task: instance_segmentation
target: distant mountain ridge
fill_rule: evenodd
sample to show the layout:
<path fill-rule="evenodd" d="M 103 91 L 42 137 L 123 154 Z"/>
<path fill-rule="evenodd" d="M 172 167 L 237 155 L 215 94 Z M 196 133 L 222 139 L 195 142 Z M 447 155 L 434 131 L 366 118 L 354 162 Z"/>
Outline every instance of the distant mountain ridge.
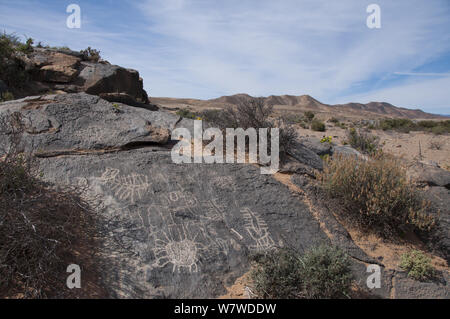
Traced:
<path fill-rule="evenodd" d="M 425 112 L 419 109 L 409 109 L 395 106 L 389 103 L 383 102 L 371 102 L 366 104 L 360 103 L 352 103 L 329 105 L 321 102 L 308 95 L 295 96 L 291 95 L 272 95 L 268 97 L 263 97 L 266 104 L 285 106 L 298 106 L 298 108 L 315 109 L 318 111 L 324 111 L 329 112 L 335 110 L 352 112 L 352 111 L 367 112 L 390 117 L 400 117 L 412 119 L 442 119 L 446 117 L 444 116 Z M 236 105 L 245 100 L 253 98 L 251 95 L 241 93 L 229 96 L 224 96 L 214 99 L 207 100 L 208 102 L 215 103 L 220 103 Z"/>

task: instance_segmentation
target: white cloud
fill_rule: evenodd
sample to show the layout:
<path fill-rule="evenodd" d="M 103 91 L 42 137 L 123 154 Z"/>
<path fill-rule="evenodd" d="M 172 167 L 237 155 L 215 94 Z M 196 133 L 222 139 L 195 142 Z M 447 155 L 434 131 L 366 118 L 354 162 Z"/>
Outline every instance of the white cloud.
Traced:
<path fill-rule="evenodd" d="M 401 85 L 379 90 L 373 92 L 361 94 L 351 95 L 338 99 L 335 103 L 344 103 L 354 101 L 365 103 L 373 101 L 387 101 L 392 104 L 408 108 L 417 109 L 439 114 L 446 114 L 450 115 L 450 76 L 436 79 L 427 79 L 420 81 L 410 81 Z"/>
<path fill-rule="evenodd" d="M 148 0 L 128 3 L 133 14 L 142 13 L 140 17 L 124 14 L 121 21 L 98 21 L 95 3 L 89 3 L 89 11 L 85 10 L 86 5 L 80 0 L 84 18 L 82 29 L 74 31 L 63 27 L 67 16 L 64 9 L 58 13 L 36 8 L 25 10 L 33 2 L 19 1 L 17 6 L 0 4 L 0 19 L 7 30 L 29 35 L 55 45 L 68 45 L 78 50 L 90 45 L 100 49 L 105 57 L 113 63 L 138 69 L 150 94 L 156 96 L 211 98 L 221 95 L 244 92 L 254 95 L 287 94 L 309 94 L 326 103 L 354 96 L 373 96 L 401 106 L 418 105 L 424 108 L 449 105 L 448 99 L 438 86 L 433 88 L 425 77 L 437 72 L 448 73 L 449 69 L 415 72 L 417 68 L 450 52 L 450 28 L 448 0 L 432 0 L 425 2 L 421 0 L 376 0 L 381 8 L 382 29 L 368 29 L 366 25 L 366 8 L 370 1 L 351 0 L 343 1 L 296 0 L 233 0 L 221 1 L 199 0 Z M 416 88 L 409 82 L 402 85 L 392 81 L 391 74 L 404 75 L 415 74 L 428 82 L 420 82 L 430 94 L 435 90 L 435 100 L 432 104 L 410 101 L 405 90 Z M 115 1 L 106 10 L 115 10 Z M 137 18 L 143 21 L 136 27 Z M 125 27 L 118 30 L 117 23 Z M 355 94 L 362 91 L 366 94 Z M 401 92 L 402 100 L 397 92 Z"/>

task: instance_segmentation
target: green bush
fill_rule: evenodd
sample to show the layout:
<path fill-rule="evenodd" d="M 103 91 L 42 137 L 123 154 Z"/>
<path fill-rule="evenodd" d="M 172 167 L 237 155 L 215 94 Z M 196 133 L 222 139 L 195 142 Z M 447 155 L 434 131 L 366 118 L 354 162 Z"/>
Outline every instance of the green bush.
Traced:
<path fill-rule="evenodd" d="M 384 119 L 380 121 L 379 126 L 382 130 L 396 130 L 405 132 L 409 132 L 410 129 L 414 127 L 414 123 L 411 120 L 407 119 Z"/>
<path fill-rule="evenodd" d="M 0 78 L 15 94 L 15 90 L 22 88 L 28 80 L 29 76 L 22 61 L 17 58 L 17 52 L 31 50 L 32 39 L 28 39 L 26 44 L 21 43 L 18 37 L 13 34 L 8 34 L 4 33 L 0 35 Z"/>
<path fill-rule="evenodd" d="M 315 115 L 314 113 L 310 111 L 306 111 L 305 113 L 304 111 L 304 117 L 307 122 L 311 122 L 314 119 Z"/>
<path fill-rule="evenodd" d="M 352 279 L 349 260 L 347 255 L 344 251 L 337 247 L 328 245 L 321 245 L 308 251 L 302 258 L 303 264 L 303 289 L 307 298 L 339 298 L 348 297 Z"/>
<path fill-rule="evenodd" d="M 83 54 L 85 60 L 91 61 L 93 62 L 97 62 L 99 61 L 101 57 L 100 55 L 100 51 L 93 49 L 90 47 L 87 48 L 87 49 L 79 51 Z"/>
<path fill-rule="evenodd" d="M 326 131 L 326 127 L 324 123 L 321 121 L 317 120 L 313 120 L 311 124 L 311 129 L 314 131 L 318 131 L 322 132 Z"/>
<path fill-rule="evenodd" d="M 347 255 L 339 248 L 327 245 L 322 245 L 308 251 L 302 255 L 290 249 L 281 249 L 268 252 L 258 255 L 254 257 L 255 265 L 250 276 L 254 285 L 255 291 L 260 298 L 290 299 L 295 298 L 342 298 L 348 296 L 352 278 L 351 274 L 349 261 Z"/>
<path fill-rule="evenodd" d="M 350 128 L 347 132 L 346 142 L 354 148 L 364 153 L 369 154 L 374 154 L 380 150 L 379 142 L 379 138 L 371 135 L 365 131 L 353 128 Z"/>
<path fill-rule="evenodd" d="M 416 280 L 422 281 L 433 277 L 434 273 L 434 269 L 431 264 L 431 259 L 422 252 L 417 250 L 412 250 L 402 255 L 400 267 L 404 270 L 408 272 L 408 276 Z"/>
<path fill-rule="evenodd" d="M 255 256 L 254 259 L 256 264 L 250 275 L 255 291 L 260 298 L 267 298 L 290 299 L 299 298 L 303 297 L 302 292 L 302 262 L 299 254 L 292 250 L 284 249 L 271 251 L 264 254 Z"/>
<path fill-rule="evenodd" d="M 440 135 L 444 134 L 449 132 L 449 129 L 443 126 L 436 126 L 431 129 L 431 130 L 433 134 Z"/>
<path fill-rule="evenodd" d="M 339 120 L 337 118 L 333 117 L 328 120 L 328 121 L 332 123 L 337 124 L 339 123 Z"/>
<path fill-rule="evenodd" d="M 22 44 L 22 43 L 17 46 L 16 49 L 18 51 L 27 54 L 31 53 L 33 50 L 33 45 L 34 41 L 32 38 L 28 38 L 25 43 Z"/>
<path fill-rule="evenodd" d="M 450 133 L 450 120 L 440 121 L 424 120 L 416 123 L 408 119 L 384 119 L 379 122 L 377 127 L 384 130 L 395 130 L 400 132 L 421 131 L 431 132 L 438 135 L 441 134 Z"/>
<path fill-rule="evenodd" d="M 181 117 L 191 119 L 197 119 L 198 115 L 196 113 L 189 111 L 191 110 L 185 109 L 181 109 L 177 111 L 176 114 Z"/>
<path fill-rule="evenodd" d="M 397 159 L 380 153 L 369 160 L 365 160 L 350 156 L 335 155 L 332 159 L 326 160 L 323 172 L 319 177 L 324 188 L 330 196 L 338 199 L 344 209 L 345 215 L 349 222 L 355 224 L 364 230 L 374 231 L 385 237 L 404 232 L 405 227 L 427 231 L 431 230 L 435 222 L 434 218 L 429 215 L 431 204 L 423 198 L 407 179 L 406 172 Z"/>
<path fill-rule="evenodd" d="M 12 93 L 8 91 L 6 92 L 5 92 L 1 94 L 0 95 L 0 102 L 8 101 L 13 100 L 14 100 L 14 97 Z"/>

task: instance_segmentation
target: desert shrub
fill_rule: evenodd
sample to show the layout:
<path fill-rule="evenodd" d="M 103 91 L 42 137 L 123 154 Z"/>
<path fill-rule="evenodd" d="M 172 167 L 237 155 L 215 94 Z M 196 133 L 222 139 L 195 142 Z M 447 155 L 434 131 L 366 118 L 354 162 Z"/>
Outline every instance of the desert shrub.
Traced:
<path fill-rule="evenodd" d="M 378 126 L 383 130 L 395 130 L 403 132 L 408 132 L 414 127 L 414 123 L 410 120 L 408 119 L 395 118 L 391 119 L 384 119 L 379 122 Z"/>
<path fill-rule="evenodd" d="M 333 117 L 328 120 L 328 121 L 332 123 L 337 124 L 339 123 L 339 120 L 337 118 Z"/>
<path fill-rule="evenodd" d="M 434 140 L 430 141 L 429 145 L 429 149 L 434 150 L 441 150 L 444 144 L 444 141 L 437 139 L 439 140 Z"/>
<path fill-rule="evenodd" d="M 324 123 L 322 121 L 318 120 L 313 120 L 311 124 L 311 129 L 314 131 L 318 131 L 322 132 L 326 131 L 326 127 Z"/>
<path fill-rule="evenodd" d="M 288 152 L 294 148 L 295 148 L 295 144 L 298 139 L 298 134 L 295 128 L 290 124 L 283 121 L 283 119 L 279 119 L 279 120 L 274 122 L 272 125 L 274 127 L 279 128 L 279 138 L 280 154 L 282 155 L 282 159 L 284 159 L 284 157 Z"/>
<path fill-rule="evenodd" d="M 100 55 L 100 51 L 95 49 L 93 49 L 90 47 L 87 48 L 87 49 L 79 51 L 83 54 L 84 59 L 88 61 L 97 62 L 99 61 L 101 57 Z"/>
<path fill-rule="evenodd" d="M 303 116 L 304 118 L 307 122 L 311 122 L 314 119 L 315 115 L 312 111 L 306 111 Z"/>
<path fill-rule="evenodd" d="M 219 123 L 221 120 L 222 110 L 214 109 L 209 109 L 202 111 L 198 114 L 201 118 L 209 123 L 214 124 Z"/>
<path fill-rule="evenodd" d="M 34 40 L 31 38 L 27 38 L 26 42 L 24 43 L 19 43 L 21 44 L 17 45 L 16 50 L 25 54 L 28 54 L 32 52 L 33 50 L 33 46 Z"/>
<path fill-rule="evenodd" d="M 7 91 L 8 92 L 1 93 L 0 96 L 0 102 L 8 101 L 13 100 L 14 100 L 14 96 L 11 92 Z"/>
<path fill-rule="evenodd" d="M 254 256 L 255 266 L 250 275 L 251 279 L 254 284 L 255 291 L 260 298 L 273 298 L 286 299 L 299 298 L 303 297 L 301 292 L 302 286 L 302 262 L 299 254 L 292 250 L 286 249 L 271 251 L 260 255 Z"/>
<path fill-rule="evenodd" d="M 296 114 L 283 114 L 280 118 L 284 123 L 292 125 L 294 124 L 298 124 L 304 121 L 304 119 L 300 116 Z"/>
<path fill-rule="evenodd" d="M 379 138 L 370 134 L 365 131 L 359 129 L 351 128 L 347 132 L 346 142 L 354 148 L 364 153 L 369 154 L 374 154 L 379 151 L 380 151 Z"/>
<path fill-rule="evenodd" d="M 434 269 L 431 263 L 431 258 L 427 257 L 423 252 L 416 250 L 411 250 L 401 256 L 401 260 L 400 267 L 404 270 L 408 272 L 408 276 L 416 280 L 422 281 L 433 277 L 434 273 Z"/>
<path fill-rule="evenodd" d="M 336 247 L 322 245 L 308 251 L 303 255 L 291 249 L 281 249 L 272 251 L 254 256 L 255 265 L 250 276 L 254 285 L 255 291 L 260 298 L 292 299 L 293 298 L 341 298 L 347 296 L 352 279 L 351 274 L 348 257 L 343 251 Z"/>
<path fill-rule="evenodd" d="M 431 129 L 431 132 L 436 135 L 441 135 L 449 132 L 449 131 L 446 127 L 442 126 L 436 126 Z"/>
<path fill-rule="evenodd" d="M 270 119 L 270 117 L 273 111 L 273 106 L 268 104 L 266 105 L 263 98 L 254 98 L 241 102 L 236 107 L 228 106 L 222 110 L 208 110 L 200 113 L 201 118 L 213 125 L 223 130 L 227 128 L 241 128 L 245 130 L 249 128 L 254 128 L 259 136 L 259 128 L 266 128 L 270 129 L 274 128 L 279 128 L 279 138 L 280 154 L 283 160 L 283 158 L 290 148 L 294 147 L 297 136 L 295 128 L 283 118 L 279 118 L 274 120 Z M 270 136 L 268 136 L 268 145 L 270 149 Z M 269 130 L 270 135 L 271 130 Z"/>
<path fill-rule="evenodd" d="M 27 45 L 20 42 L 18 37 L 13 34 L 8 34 L 4 33 L 0 35 L 0 80 L 3 80 L 6 85 L 11 89 L 18 89 L 22 88 L 27 81 L 29 76 L 25 70 L 25 67 L 22 61 L 19 60 L 16 55 L 19 51 L 18 48 L 22 48 L 25 52 Z M 31 43 L 27 40 L 29 45 L 31 45 Z"/>
<path fill-rule="evenodd" d="M 244 129 L 251 128 L 255 128 L 255 129 L 271 127 L 269 120 L 269 116 L 273 113 L 273 106 L 269 104 L 265 104 L 264 99 L 260 98 L 255 98 L 240 102 L 235 109 L 235 113 L 230 116 L 237 122 L 238 126 Z M 232 113 L 232 109 L 230 108 L 226 110 Z"/>
<path fill-rule="evenodd" d="M 424 121 L 420 121 L 416 124 L 420 127 L 427 128 L 432 128 L 438 125 L 439 122 L 435 121 L 427 120 L 422 120 Z"/>
<path fill-rule="evenodd" d="M 356 157 L 337 155 L 325 162 L 325 166 L 320 178 L 323 186 L 330 196 L 339 199 L 349 222 L 353 223 L 365 230 L 372 230 L 386 237 L 402 232 L 408 226 L 414 229 L 429 231 L 434 225 L 434 218 L 427 214 L 431 208 L 430 202 L 424 200 L 415 188 L 411 185 L 406 176 L 406 172 L 395 158 L 380 153 L 367 161 Z"/>
<path fill-rule="evenodd" d="M 188 109 L 184 108 L 186 109 L 181 109 L 176 112 L 177 115 L 184 118 L 193 119 L 195 119 L 199 116 L 196 113 L 192 112 Z"/>
<path fill-rule="evenodd" d="M 332 136 L 325 136 L 319 141 L 322 143 L 332 143 Z"/>
<path fill-rule="evenodd" d="M 379 122 L 377 127 L 384 130 L 395 130 L 401 132 L 420 131 L 431 132 L 437 135 L 448 133 L 450 133 L 450 120 L 439 121 L 425 120 L 414 122 L 408 119 L 384 119 Z"/>
<path fill-rule="evenodd" d="M 81 190 L 70 187 L 62 190 L 40 180 L 39 169 L 32 156 L 22 153 L 19 146 L 22 132 L 21 116 L 16 113 L 7 118 L 3 117 L 0 122 L 0 130 L 9 132 L 11 145 L 6 150 L 1 150 L 0 172 L 0 298 L 77 298 L 90 293 L 83 286 L 88 287 L 87 281 L 83 284 L 82 289 L 69 290 L 66 286 L 67 266 L 75 262 L 82 266 L 84 278 L 89 274 L 98 279 L 97 270 L 92 261 L 96 246 L 94 239 L 96 232 L 96 221 L 94 213 L 86 202 L 79 195 Z"/>
<path fill-rule="evenodd" d="M 302 259 L 303 263 L 303 289 L 307 298 L 340 298 L 347 297 L 350 291 L 350 287 L 352 279 L 349 260 L 347 255 L 344 251 L 337 247 L 323 244 L 306 252 Z"/>

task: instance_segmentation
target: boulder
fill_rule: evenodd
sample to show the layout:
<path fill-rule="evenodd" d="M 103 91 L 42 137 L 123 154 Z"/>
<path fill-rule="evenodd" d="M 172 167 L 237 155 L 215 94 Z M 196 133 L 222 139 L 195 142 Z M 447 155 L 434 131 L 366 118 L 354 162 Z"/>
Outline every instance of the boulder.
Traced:
<path fill-rule="evenodd" d="M 332 153 L 332 146 L 331 144 L 327 142 L 321 143 L 320 139 L 315 137 L 305 137 L 300 139 L 300 143 L 306 147 L 307 148 L 311 150 L 315 153 L 320 156 L 327 155 L 331 155 Z"/>
<path fill-rule="evenodd" d="M 322 170 L 323 168 L 323 162 L 321 158 L 314 152 L 302 144 L 295 142 L 294 144 L 287 153 L 293 158 L 299 162 L 316 169 Z"/>
<path fill-rule="evenodd" d="M 72 81 L 78 73 L 78 71 L 71 67 L 60 65 L 48 65 L 41 68 L 40 71 L 41 76 L 40 80 L 48 82 L 67 83 Z"/>
<path fill-rule="evenodd" d="M 450 172 L 446 170 L 433 165 L 428 165 L 421 163 L 416 163 L 408 168 L 408 174 L 415 182 L 420 183 L 426 184 L 432 186 L 439 186 L 443 187 L 450 188 Z"/>
<path fill-rule="evenodd" d="M 338 154 L 344 156 L 355 156 L 358 158 L 360 158 L 366 160 L 367 158 L 368 157 L 364 155 L 355 149 L 350 146 L 346 145 L 338 146 L 339 145 L 335 145 L 332 147 L 332 151 L 333 155 L 336 154 Z"/>
<path fill-rule="evenodd" d="M 151 117 L 146 116 L 152 113 L 147 110 L 133 107 L 123 104 L 116 106 L 98 97 L 82 93 L 77 94 L 69 94 L 32 97 L 15 101 L 15 103 L 4 103 L 0 108 L 0 116 L 17 111 L 21 113 L 26 126 L 26 131 L 30 134 L 24 136 L 22 147 L 28 151 L 35 151 L 38 156 L 53 156 L 57 154 L 66 154 L 107 152 L 116 150 L 140 143 L 166 144 L 170 135 L 169 129 L 151 125 Z M 44 134 L 32 134 L 34 133 L 46 133 Z M 31 149 L 37 145 L 37 149 Z"/>
<path fill-rule="evenodd" d="M 61 187 L 75 187 L 96 212 L 99 246 L 94 261 L 102 270 L 100 280 L 108 296 L 116 298 L 215 298 L 225 294 L 227 288 L 251 269 L 250 256 L 287 246 L 302 252 L 319 244 L 336 244 L 349 253 L 357 282 L 364 288 L 366 278 L 365 263 L 378 263 L 355 244 L 345 229 L 332 215 L 332 202 L 323 198 L 306 176 L 294 176 L 291 183 L 304 190 L 304 194 L 296 193 L 270 175 L 262 175 L 258 166 L 250 164 L 176 164 L 172 161 L 169 137 L 173 129 L 181 127 L 192 129 L 192 121 L 161 110 L 151 111 L 117 102 L 113 104 L 97 96 L 84 93 L 33 96 L 0 104 L 0 118 L 17 111 L 21 114 L 24 131 L 18 140 L 20 148 L 35 155 L 43 180 Z M 321 159 L 317 154 L 299 143 L 292 153 L 300 168 L 312 171 L 321 167 Z M 7 150 L 11 144 L 11 129 L 6 122 L 0 120 L 0 150 Z M 411 296 L 425 297 L 414 283 L 399 281 L 398 296 L 408 296 L 411 289 L 415 291 Z M 393 273 L 383 270 L 383 281 L 387 286 L 372 295 L 383 297 L 390 297 Z M 430 295 L 443 298 L 448 295 L 443 284 L 423 286 Z"/>
<path fill-rule="evenodd" d="M 62 186 L 79 186 L 83 191 L 82 195 L 97 210 L 102 242 L 98 258 L 102 268 L 102 281 L 111 297 L 124 298 L 215 298 L 226 293 L 226 288 L 250 269 L 249 256 L 284 246 L 293 247 L 302 251 L 323 242 L 329 242 L 307 205 L 291 194 L 288 187 L 275 180 L 272 176 L 262 175 L 258 167 L 250 164 L 173 164 L 167 141 L 169 131 L 180 124 L 179 117 L 159 111 L 151 111 L 120 104 L 119 111 L 110 103 L 96 96 L 80 93 L 29 98 L 0 104 L 0 116 L 13 112 L 21 112 L 27 130 L 22 137 L 22 146 L 35 154 L 44 180 Z M 8 132 L 0 129 L 0 142 L 8 141 Z"/>
<path fill-rule="evenodd" d="M 82 62 L 82 70 L 79 75 L 79 77 L 83 82 L 83 89 L 86 93 L 91 94 L 98 95 L 102 93 L 125 93 L 141 103 L 149 103 L 147 93 L 143 89 L 143 84 L 138 72 L 131 69 L 127 69 L 114 65 L 103 64 L 90 62 Z"/>
<path fill-rule="evenodd" d="M 22 61 L 26 71 L 31 75 L 32 81 L 25 83 L 22 89 L 18 89 L 14 93 L 18 97 L 41 94 L 45 92 L 59 90 L 69 93 L 73 93 L 84 92 L 95 95 L 99 95 L 103 94 L 103 98 L 108 100 L 146 108 L 156 110 L 156 106 L 149 104 L 149 100 L 146 92 L 143 88 L 143 81 L 136 70 L 128 69 L 118 66 L 109 64 L 107 61 L 101 60 L 97 62 L 89 61 L 82 53 L 64 49 L 58 50 L 54 49 L 34 48 L 33 52 L 27 54 L 21 53 L 17 53 L 17 58 Z"/>
<path fill-rule="evenodd" d="M 100 93 L 99 95 L 101 98 L 106 100 L 110 102 L 117 102 L 137 107 L 141 107 L 154 111 L 158 110 L 158 106 L 151 104 L 147 104 L 136 101 L 136 99 L 128 94 L 124 93 Z"/>

